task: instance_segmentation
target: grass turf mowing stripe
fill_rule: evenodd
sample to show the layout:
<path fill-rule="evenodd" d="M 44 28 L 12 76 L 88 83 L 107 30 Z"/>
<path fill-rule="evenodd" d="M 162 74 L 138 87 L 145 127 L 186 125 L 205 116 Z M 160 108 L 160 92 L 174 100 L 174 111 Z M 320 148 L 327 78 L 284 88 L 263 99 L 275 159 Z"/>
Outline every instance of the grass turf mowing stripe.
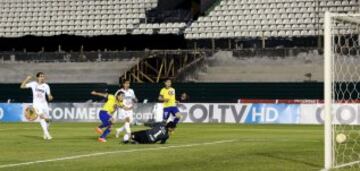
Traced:
<path fill-rule="evenodd" d="M 4 129 L 0 129 L 0 131 L 4 131 L 15 130 L 39 130 L 42 128 L 6 128 Z"/>
<path fill-rule="evenodd" d="M 60 161 L 76 159 L 90 157 L 105 155 L 111 154 L 124 153 L 138 152 L 145 151 L 154 151 L 166 149 L 175 148 L 193 147 L 197 146 L 210 145 L 218 144 L 229 143 L 236 141 L 234 140 L 223 140 L 221 141 L 208 142 L 204 143 L 188 144 L 183 145 L 171 146 L 160 147 L 152 148 L 135 149 L 127 150 L 122 150 L 106 152 L 101 152 L 89 154 L 80 155 L 72 156 L 57 158 L 52 159 L 35 161 L 29 162 L 18 163 L 10 164 L 0 165 L 0 169 L 3 168 L 7 168 L 19 166 L 35 164 L 43 163 Z"/>

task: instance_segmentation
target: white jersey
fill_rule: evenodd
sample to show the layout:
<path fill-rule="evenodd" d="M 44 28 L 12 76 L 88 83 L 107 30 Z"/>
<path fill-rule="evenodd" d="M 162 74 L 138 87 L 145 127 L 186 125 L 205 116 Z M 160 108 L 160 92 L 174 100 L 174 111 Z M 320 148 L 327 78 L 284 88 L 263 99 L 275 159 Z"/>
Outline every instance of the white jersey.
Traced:
<path fill-rule="evenodd" d="M 33 81 L 28 83 L 25 86 L 32 89 L 33 99 L 33 106 L 37 108 L 46 109 L 48 109 L 48 103 L 45 96 L 50 94 L 50 89 L 49 85 L 45 83 L 41 84 L 40 84 L 35 81 Z"/>
<path fill-rule="evenodd" d="M 118 93 L 120 91 L 124 92 L 124 100 L 123 102 L 126 107 L 133 107 L 134 105 L 134 101 L 136 98 L 135 94 L 132 88 L 131 90 L 130 88 L 126 90 L 122 88 L 119 91 L 118 89 Z"/>

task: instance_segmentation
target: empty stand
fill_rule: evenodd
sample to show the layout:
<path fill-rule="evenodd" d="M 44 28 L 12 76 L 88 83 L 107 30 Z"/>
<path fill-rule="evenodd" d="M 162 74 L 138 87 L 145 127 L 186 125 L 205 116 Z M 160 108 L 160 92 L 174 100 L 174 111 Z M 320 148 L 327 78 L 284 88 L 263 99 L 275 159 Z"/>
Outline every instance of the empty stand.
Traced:
<path fill-rule="evenodd" d="M 156 33 L 161 34 L 177 34 L 181 32 L 186 26 L 186 24 L 184 23 L 149 23 L 147 24 L 140 24 L 138 28 L 134 30 L 133 34 L 152 34 Z"/>
<path fill-rule="evenodd" d="M 359 0 L 222 0 L 218 6 L 210 12 L 208 16 L 201 17 L 188 28 L 185 30 L 186 38 L 191 39 L 219 38 L 248 37 L 299 37 L 321 35 L 322 34 L 323 15 L 325 11 L 330 11 L 338 13 L 342 13 L 346 12 L 353 13 L 359 11 Z"/>
<path fill-rule="evenodd" d="M 25 35 L 46 36 L 60 35 L 62 34 L 86 36 L 105 35 L 124 35 L 131 32 L 141 21 L 141 19 L 145 19 L 145 11 L 157 6 L 157 0 L 108 0 L 104 1 L 92 0 L 91 1 L 85 0 L 0 0 L 0 37 L 20 37 Z"/>
<path fill-rule="evenodd" d="M 298 37 L 322 35 L 323 13 L 326 11 L 341 13 L 347 12 L 352 13 L 359 11 L 359 0 L 221 0 L 219 4 L 206 16 L 201 17 L 188 26 L 183 22 L 171 23 L 152 23 L 150 24 L 146 22 L 146 12 L 157 7 L 158 0 L 41 0 L 0 0 L 0 37 L 21 37 L 26 35 L 45 36 L 63 35 L 61 34 L 84 36 L 142 34 L 183 34 L 184 30 L 186 39 L 227 38 L 239 37 L 243 38 L 270 37 Z M 346 33 L 347 29 L 342 31 Z"/>

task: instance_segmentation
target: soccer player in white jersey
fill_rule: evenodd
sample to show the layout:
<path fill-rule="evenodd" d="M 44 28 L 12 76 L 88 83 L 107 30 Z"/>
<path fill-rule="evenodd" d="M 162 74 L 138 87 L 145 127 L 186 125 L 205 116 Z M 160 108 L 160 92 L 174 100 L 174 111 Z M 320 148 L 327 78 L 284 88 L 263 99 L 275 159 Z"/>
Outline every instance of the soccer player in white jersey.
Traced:
<path fill-rule="evenodd" d="M 32 76 L 27 76 L 26 78 L 21 84 L 20 88 L 23 89 L 31 88 L 33 97 L 33 102 L 32 106 L 35 111 L 39 116 L 40 120 L 40 124 L 42 128 L 43 132 L 43 139 L 48 140 L 52 139 L 52 138 L 48 130 L 49 126 L 49 106 L 45 96 L 47 96 L 49 101 L 53 100 L 53 96 L 51 94 L 49 85 L 45 82 L 45 74 L 42 72 L 38 72 L 36 75 L 36 81 L 30 81 L 32 78 Z"/>
<path fill-rule="evenodd" d="M 133 112 L 134 103 L 138 102 L 137 101 L 137 99 L 133 90 L 133 89 L 130 88 L 130 82 L 129 80 L 125 80 L 122 85 L 122 88 L 118 90 L 115 94 L 116 94 L 121 91 L 122 92 L 124 93 L 124 101 L 123 103 L 125 107 L 130 108 L 131 108 L 131 110 L 127 110 L 119 109 L 121 110 L 120 112 L 123 116 L 124 114 L 124 121 L 125 121 L 124 125 L 116 130 L 116 138 L 118 138 L 121 132 L 125 131 L 127 136 L 130 136 L 131 134 L 130 124 L 131 124 L 133 120 L 134 110 Z"/>

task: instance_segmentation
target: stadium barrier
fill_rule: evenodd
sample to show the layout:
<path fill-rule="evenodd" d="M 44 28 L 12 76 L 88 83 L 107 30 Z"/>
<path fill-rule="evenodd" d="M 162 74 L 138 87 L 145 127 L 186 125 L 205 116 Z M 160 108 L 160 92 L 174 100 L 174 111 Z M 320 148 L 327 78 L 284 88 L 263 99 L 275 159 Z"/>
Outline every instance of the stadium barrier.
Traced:
<path fill-rule="evenodd" d="M 183 115 L 182 122 L 189 123 L 234 123 L 257 124 L 323 124 L 323 104 L 283 104 L 237 103 L 186 103 L 184 104 L 179 104 L 179 109 Z M 51 103 L 51 107 L 50 116 L 54 122 L 98 122 L 98 112 L 101 108 L 102 104 L 98 103 Z M 29 118 L 27 114 L 27 109 L 31 104 L 27 103 L 0 103 L 0 122 L 36 122 L 38 119 Z M 339 104 L 335 106 L 334 117 L 336 123 L 360 125 L 360 119 L 359 114 L 360 108 L 360 104 Z M 134 118 L 138 123 L 152 121 L 161 121 L 162 117 L 162 108 L 161 104 L 153 103 L 138 104 L 134 111 L 135 113 Z M 114 115 L 115 120 L 121 120 L 123 117 L 118 110 Z"/>

